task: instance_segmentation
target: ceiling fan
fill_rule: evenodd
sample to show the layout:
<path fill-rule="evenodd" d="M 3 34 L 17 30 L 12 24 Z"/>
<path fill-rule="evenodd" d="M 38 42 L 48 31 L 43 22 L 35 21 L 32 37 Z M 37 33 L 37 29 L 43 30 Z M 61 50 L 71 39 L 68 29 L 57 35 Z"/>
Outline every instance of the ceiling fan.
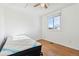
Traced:
<path fill-rule="evenodd" d="M 36 7 L 40 6 L 42 8 L 48 8 L 48 4 L 46 3 L 38 3 L 33 6 Z"/>

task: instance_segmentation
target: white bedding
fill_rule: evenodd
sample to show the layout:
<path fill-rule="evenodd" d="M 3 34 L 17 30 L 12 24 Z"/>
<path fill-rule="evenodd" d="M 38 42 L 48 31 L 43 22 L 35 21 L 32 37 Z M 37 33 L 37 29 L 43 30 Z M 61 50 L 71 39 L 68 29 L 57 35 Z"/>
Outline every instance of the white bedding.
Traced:
<path fill-rule="evenodd" d="M 7 40 L 7 41 L 4 46 L 0 54 L 1 56 L 5 56 L 13 54 L 18 52 L 21 51 L 34 47 L 39 46 L 41 44 L 32 39 L 24 39 L 22 40 Z"/>

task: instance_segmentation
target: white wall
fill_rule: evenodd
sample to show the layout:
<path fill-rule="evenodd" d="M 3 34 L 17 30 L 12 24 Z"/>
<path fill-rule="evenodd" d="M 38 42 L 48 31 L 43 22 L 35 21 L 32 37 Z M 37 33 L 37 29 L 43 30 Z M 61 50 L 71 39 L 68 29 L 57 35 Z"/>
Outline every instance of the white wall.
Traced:
<path fill-rule="evenodd" d="M 33 14 L 27 14 L 14 10 L 7 8 L 6 7 L 5 14 L 5 27 L 6 31 L 5 32 L 9 35 L 16 35 L 25 33 L 29 36 L 34 39 L 39 39 L 40 37 L 40 21 L 39 17 Z"/>
<path fill-rule="evenodd" d="M 40 18 L 36 15 L 32 14 L 28 13 L 30 14 L 25 13 L 15 10 L 14 10 L 10 8 L 2 7 L 0 5 L 0 42 L 2 38 L 3 40 L 5 34 L 6 35 L 13 35 L 24 34 L 25 33 L 26 34 L 33 39 L 37 39 L 36 40 L 40 38 L 40 28 L 41 30 L 40 25 Z"/>
<path fill-rule="evenodd" d="M 59 44 L 61 44 L 72 48 L 77 49 L 79 50 L 79 4 L 75 4 L 75 5 L 70 6 L 66 8 L 62 9 L 61 14 L 62 12 L 61 17 L 61 30 L 59 31 L 49 30 L 47 26 L 47 16 L 53 15 L 55 13 L 52 12 L 49 14 L 42 16 L 42 38 L 43 38 L 50 41 L 55 42 Z M 58 12 L 57 10 L 56 12 Z"/>
<path fill-rule="evenodd" d="M 4 38 L 5 33 L 4 22 L 4 8 L 0 7 L 0 45 L 1 43 Z"/>

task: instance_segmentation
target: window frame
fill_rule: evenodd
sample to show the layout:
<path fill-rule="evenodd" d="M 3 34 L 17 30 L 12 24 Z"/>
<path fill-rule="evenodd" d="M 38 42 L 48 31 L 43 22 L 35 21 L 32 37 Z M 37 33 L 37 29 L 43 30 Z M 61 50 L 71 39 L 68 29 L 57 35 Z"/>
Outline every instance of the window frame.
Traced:
<path fill-rule="evenodd" d="M 57 15 L 55 16 L 49 16 L 47 17 L 52 17 L 53 18 L 53 22 L 51 23 L 53 23 L 53 27 L 51 28 L 48 27 L 48 29 L 59 30 L 61 29 L 61 15 Z M 60 20 L 60 26 L 59 24 L 60 29 L 56 29 L 54 23 L 54 17 L 58 17 L 56 16 L 60 16 L 59 22 Z M 49 26 L 49 21 L 48 24 Z M 48 20 L 49 20 L 49 19 L 48 18 Z"/>

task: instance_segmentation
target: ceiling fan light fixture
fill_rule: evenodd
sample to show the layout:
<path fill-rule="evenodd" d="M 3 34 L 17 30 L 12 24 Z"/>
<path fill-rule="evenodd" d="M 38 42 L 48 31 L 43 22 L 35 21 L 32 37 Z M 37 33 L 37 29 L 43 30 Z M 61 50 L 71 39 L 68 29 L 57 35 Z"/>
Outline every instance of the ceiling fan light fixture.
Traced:
<path fill-rule="evenodd" d="M 48 8 L 48 4 L 46 3 L 37 3 L 39 4 L 35 4 L 34 7 L 38 7 L 38 6 L 42 8 L 46 8 L 44 9 Z"/>
<path fill-rule="evenodd" d="M 42 3 L 40 5 L 43 9 L 45 5 L 46 4 Z"/>

